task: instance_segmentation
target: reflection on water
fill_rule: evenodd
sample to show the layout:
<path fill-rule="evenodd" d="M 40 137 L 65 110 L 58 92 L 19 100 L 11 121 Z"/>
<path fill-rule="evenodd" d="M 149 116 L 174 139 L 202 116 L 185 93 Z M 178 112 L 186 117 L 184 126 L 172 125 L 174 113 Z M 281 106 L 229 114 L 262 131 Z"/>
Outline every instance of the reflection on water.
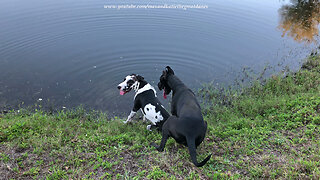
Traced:
<path fill-rule="evenodd" d="M 280 18 L 280 23 L 279 27 L 283 32 L 283 36 L 287 35 L 291 37 L 295 40 L 299 42 L 305 41 L 308 42 L 313 42 L 315 37 L 318 36 L 319 32 L 318 27 L 320 19 L 320 4 L 318 0 L 291 0 L 291 4 L 283 5 L 279 10 Z"/>

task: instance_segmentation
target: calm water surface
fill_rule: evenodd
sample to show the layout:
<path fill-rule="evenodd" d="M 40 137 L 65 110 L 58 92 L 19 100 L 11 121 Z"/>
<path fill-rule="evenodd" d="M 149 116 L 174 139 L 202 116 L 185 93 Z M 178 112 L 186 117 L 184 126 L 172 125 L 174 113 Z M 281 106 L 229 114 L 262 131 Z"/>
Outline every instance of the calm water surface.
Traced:
<path fill-rule="evenodd" d="M 292 24 L 297 24 L 301 21 L 306 22 L 314 16 L 314 9 L 319 8 L 316 1 L 310 4 L 293 4 L 289 1 L 269 0 L 170 0 L 165 1 L 151 0 L 34 0 L 25 1 L 21 0 L 0 0 L 0 109 L 9 106 L 14 107 L 23 102 L 28 105 L 36 103 L 40 98 L 57 108 L 68 107 L 74 107 L 82 104 L 86 107 L 110 112 L 116 114 L 129 112 L 132 106 L 133 92 L 121 97 L 116 87 L 126 75 L 134 73 L 141 75 L 155 87 L 164 67 L 170 65 L 187 85 L 194 89 L 199 88 L 201 84 L 213 81 L 227 83 L 233 80 L 235 75 L 242 67 L 247 66 L 258 69 L 263 67 L 266 63 L 276 64 L 285 60 L 290 64 L 297 64 L 298 60 L 306 56 L 312 48 L 317 47 L 318 24 L 310 20 L 311 25 L 306 25 L 303 32 L 298 33 Z M 117 9 L 106 9 L 103 5 L 125 5 L 127 4 L 140 5 L 147 4 L 152 5 L 175 4 L 188 5 L 192 4 L 207 5 L 205 9 Z M 304 14 L 295 16 L 296 12 L 301 13 L 301 9 Z"/>

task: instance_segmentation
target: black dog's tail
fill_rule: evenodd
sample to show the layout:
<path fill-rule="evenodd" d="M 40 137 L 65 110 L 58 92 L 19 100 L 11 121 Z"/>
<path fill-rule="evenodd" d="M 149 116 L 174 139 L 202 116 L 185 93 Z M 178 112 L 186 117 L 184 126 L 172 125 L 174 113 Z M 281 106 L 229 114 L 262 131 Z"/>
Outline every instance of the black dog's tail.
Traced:
<path fill-rule="evenodd" d="M 192 161 L 193 162 L 195 166 L 200 167 L 201 167 L 206 164 L 206 163 L 210 158 L 212 154 L 211 154 L 205 158 L 202 162 L 198 163 L 197 160 L 196 156 L 196 152 L 195 139 L 193 138 L 188 138 L 187 136 L 187 143 L 189 151 Z"/>

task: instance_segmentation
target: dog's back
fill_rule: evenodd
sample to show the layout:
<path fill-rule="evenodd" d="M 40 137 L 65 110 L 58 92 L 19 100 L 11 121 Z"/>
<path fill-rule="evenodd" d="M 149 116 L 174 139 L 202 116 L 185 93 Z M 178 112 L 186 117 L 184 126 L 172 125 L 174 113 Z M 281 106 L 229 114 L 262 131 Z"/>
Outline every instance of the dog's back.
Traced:
<path fill-rule="evenodd" d="M 140 102 L 142 109 L 141 107 L 142 112 L 146 117 L 148 119 L 152 122 L 156 124 L 159 128 L 160 131 L 162 128 L 162 124 L 168 119 L 170 115 L 165 109 L 154 93 L 154 91 L 152 90 L 147 90 L 140 94 L 135 97 L 135 101 L 139 101 L 139 104 Z"/>
<path fill-rule="evenodd" d="M 200 106 L 194 94 L 191 90 L 186 87 L 179 92 L 179 94 L 174 94 L 178 96 L 173 96 L 173 101 L 172 106 L 176 106 L 175 107 L 171 109 L 176 109 L 176 115 L 179 119 L 179 125 L 176 127 L 182 130 L 183 130 L 186 136 L 193 136 L 197 140 L 196 145 L 197 147 L 202 141 L 206 133 L 207 127 L 206 123 L 203 119 Z"/>

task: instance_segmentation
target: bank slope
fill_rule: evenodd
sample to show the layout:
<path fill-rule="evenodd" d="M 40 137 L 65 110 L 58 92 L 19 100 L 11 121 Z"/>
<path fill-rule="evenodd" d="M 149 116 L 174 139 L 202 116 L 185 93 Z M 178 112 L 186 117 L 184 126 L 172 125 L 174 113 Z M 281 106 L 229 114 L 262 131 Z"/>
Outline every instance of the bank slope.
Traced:
<path fill-rule="evenodd" d="M 288 74 L 285 78 L 280 75 L 275 75 L 263 83 L 254 81 L 252 86 L 243 89 L 222 94 L 229 103 L 220 103 L 219 95 L 215 95 L 216 92 L 202 91 L 205 96 L 207 104 L 204 108 L 205 119 L 208 123 L 208 130 L 206 138 L 198 149 L 198 159 L 204 159 L 209 153 L 213 153 L 212 157 L 204 167 L 196 168 L 191 162 L 187 148 L 177 144 L 172 138 L 168 142 L 164 152 L 160 153 L 150 146 L 151 142 L 160 142 L 162 136 L 157 132 L 150 132 L 146 130 L 146 125 L 140 121 L 125 126 L 119 118 L 108 119 L 106 115 L 102 113 L 85 111 L 82 107 L 72 110 L 65 110 L 52 114 L 42 111 L 40 107 L 33 111 L 21 110 L 0 115 L 0 176 L 6 179 L 14 178 L 61 179 L 79 178 L 86 179 L 194 179 L 200 178 L 205 179 L 271 178 L 320 179 L 320 142 L 319 138 L 320 112 L 320 61 L 318 56 L 312 56 L 306 61 L 298 72 Z"/>

